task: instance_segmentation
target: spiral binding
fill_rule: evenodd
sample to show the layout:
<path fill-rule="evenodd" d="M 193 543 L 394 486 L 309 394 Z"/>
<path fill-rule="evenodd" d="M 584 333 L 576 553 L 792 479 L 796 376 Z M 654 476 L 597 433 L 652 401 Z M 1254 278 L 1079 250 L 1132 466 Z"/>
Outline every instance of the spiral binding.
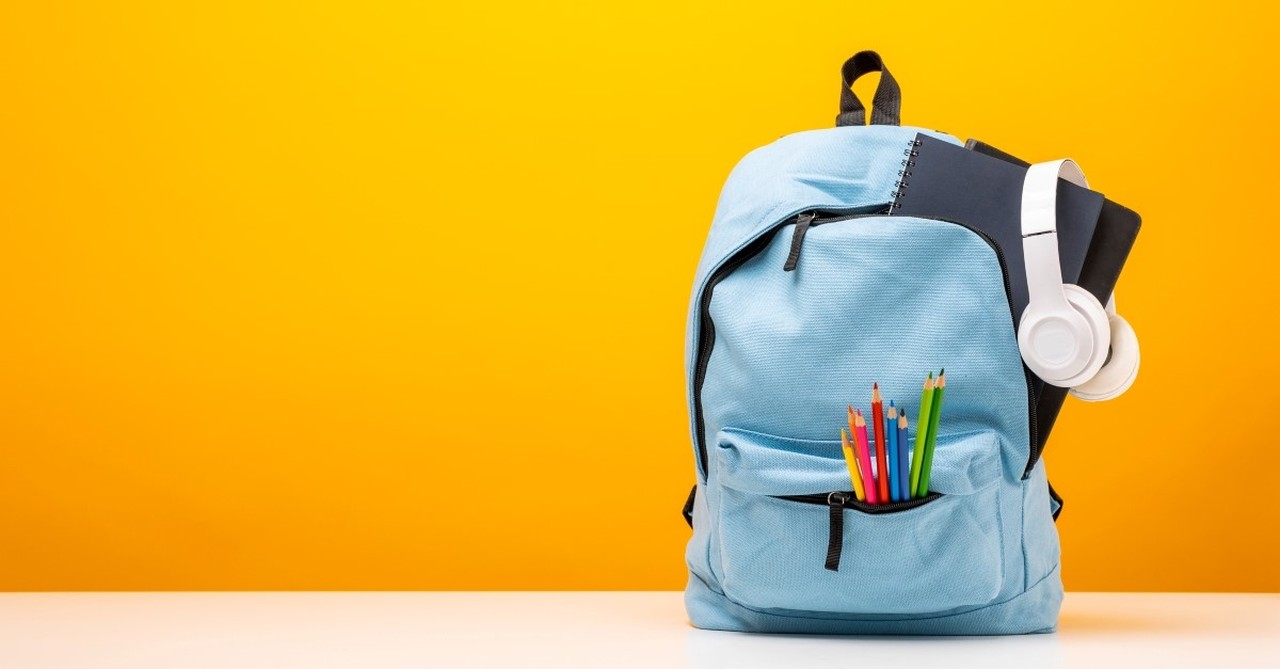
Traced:
<path fill-rule="evenodd" d="M 911 168 L 917 164 L 912 158 L 919 157 L 919 152 L 915 149 L 923 143 L 918 139 L 913 139 L 903 151 L 904 158 L 901 162 L 902 169 L 898 171 L 899 180 L 893 183 L 895 190 L 891 192 L 893 200 L 889 208 L 890 214 L 895 209 L 901 208 L 900 200 L 906 196 L 905 191 L 909 184 L 907 179 L 912 175 Z"/>

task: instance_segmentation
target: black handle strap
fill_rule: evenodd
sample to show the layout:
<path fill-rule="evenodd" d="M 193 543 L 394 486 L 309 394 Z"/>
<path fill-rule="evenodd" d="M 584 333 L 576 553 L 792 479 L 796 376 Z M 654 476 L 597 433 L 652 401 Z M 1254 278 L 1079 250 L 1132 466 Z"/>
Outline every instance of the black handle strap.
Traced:
<path fill-rule="evenodd" d="M 840 105 L 840 112 L 836 120 L 836 126 L 866 125 L 865 107 L 852 90 L 852 83 L 861 76 L 870 72 L 880 71 L 881 75 L 872 102 L 871 124 L 880 125 L 900 125 L 901 105 L 901 90 L 878 54 L 873 51 L 861 51 L 845 62 L 842 68 L 842 87 Z"/>

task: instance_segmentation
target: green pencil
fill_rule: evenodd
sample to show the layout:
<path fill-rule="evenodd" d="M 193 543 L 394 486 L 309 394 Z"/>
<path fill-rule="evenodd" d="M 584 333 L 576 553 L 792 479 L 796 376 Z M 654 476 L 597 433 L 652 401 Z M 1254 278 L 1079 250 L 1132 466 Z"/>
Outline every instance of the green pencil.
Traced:
<path fill-rule="evenodd" d="M 928 434 L 928 439 L 923 452 L 923 461 L 920 472 L 918 496 L 923 497 L 928 496 L 931 465 L 937 438 L 940 416 L 946 384 L 945 369 L 940 373 L 936 383 L 931 404 L 930 423 Z"/>
<path fill-rule="evenodd" d="M 929 429 L 934 385 L 931 371 L 923 385 L 919 418 L 917 422 L 917 431 L 915 445 L 912 451 L 912 456 L 910 474 L 910 490 L 913 496 L 918 487 L 924 445 L 927 438 Z"/>

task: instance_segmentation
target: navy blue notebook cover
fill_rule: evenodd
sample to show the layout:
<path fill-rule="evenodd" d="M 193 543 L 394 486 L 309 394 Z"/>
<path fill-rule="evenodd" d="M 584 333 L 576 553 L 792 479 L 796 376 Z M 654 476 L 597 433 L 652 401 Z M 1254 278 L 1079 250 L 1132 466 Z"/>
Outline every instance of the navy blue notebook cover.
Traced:
<path fill-rule="evenodd" d="M 1010 280 L 1011 300 L 1016 318 L 1020 318 L 1029 301 L 1021 234 L 1021 196 L 1026 167 L 927 136 L 917 134 L 915 150 L 898 189 L 893 214 L 948 219 L 980 229 L 995 241 L 1005 257 Z M 1060 180 L 1058 198 L 1058 242 L 1064 283 L 1077 283 L 1084 265 L 1104 201 L 1102 194 Z"/>

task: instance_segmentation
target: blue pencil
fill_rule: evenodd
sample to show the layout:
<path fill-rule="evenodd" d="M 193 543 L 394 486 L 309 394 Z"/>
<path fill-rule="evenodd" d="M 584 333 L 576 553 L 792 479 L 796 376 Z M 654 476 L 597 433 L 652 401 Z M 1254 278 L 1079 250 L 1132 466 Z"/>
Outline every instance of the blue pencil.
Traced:
<path fill-rule="evenodd" d="M 902 487 L 900 483 L 901 476 L 898 433 L 896 426 L 897 420 L 897 411 L 893 401 L 891 399 L 886 419 L 885 433 L 887 437 L 887 466 L 889 477 L 889 488 L 891 495 L 891 501 L 900 501 Z"/>
<path fill-rule="evenodd" d="M 908 432 L 908 419 L 904 410 L 898 418 L 896 432 L 899 449 L 898 471 L 905 475 L 899 477 L 899 487 L 895 488 L 895 492 L 900 495 L 901 499 L 910 499 L 911 495 L 908 489 L 910 478 L 910 450 Z"/>

